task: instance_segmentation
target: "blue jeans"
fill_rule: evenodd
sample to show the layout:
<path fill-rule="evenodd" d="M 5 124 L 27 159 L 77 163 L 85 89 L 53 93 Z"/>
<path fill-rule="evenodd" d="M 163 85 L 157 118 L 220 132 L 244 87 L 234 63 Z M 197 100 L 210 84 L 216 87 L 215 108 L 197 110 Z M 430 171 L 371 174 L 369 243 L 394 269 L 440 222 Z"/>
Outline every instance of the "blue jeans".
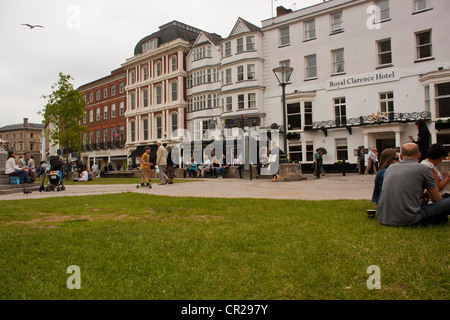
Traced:
<path fill-rule="evenodd" d="M 29 179 L 27 174 L 26 174 L 25 170 L 15 170 L 14 172 L 9 174 L 9 176 L 18 176 L 21 184 L 30 182 L 30 179 Z"/>
<path fill-rule="evenodd" d="M 219 176 L 223 176 L 223 168 L 219 167 L 217 167 L 215 168 L 218 175 Z"/>
<path fill-rule="evenodd" d="M 434 203 L 424 206 L 422 206 L 418 213 L 421 215 L 420 225 L 437 224 L 446 224 L 448 221 L 448 216 L 450 213 L 450 198 L 448 197 L 442 200 L 442 201 Z"/>

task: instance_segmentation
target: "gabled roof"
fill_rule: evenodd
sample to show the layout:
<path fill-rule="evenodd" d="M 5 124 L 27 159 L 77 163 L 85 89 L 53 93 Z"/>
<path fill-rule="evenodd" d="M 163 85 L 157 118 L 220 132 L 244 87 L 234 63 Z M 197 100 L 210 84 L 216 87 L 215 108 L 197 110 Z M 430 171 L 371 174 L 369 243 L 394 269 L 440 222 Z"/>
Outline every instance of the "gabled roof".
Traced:
<path fill-rule="evenodd" d="M 253 24 L 239 17 L 229 36 L 230 37 L 237 35 L 241 33 L 248 32 L 261 32 L 261 28 L 260 28 Z"/>
<path fill-rule="evenodd" d="M 187 41 L 194 41 L 197 37 L 201 30 L 194 28 L 184 24 L 177 21 L 173 21 L 160 27 L 160 30 L 152 34 L 141 39 L 136 46 L 134 51 L 134 55 L 142 54 L 142 45 L 149 40 L 157 38 L 158 40 L 158 46 L 172 41 L 176 39 L 183 39 Z"/>
<path fill-rule="evenodd" d="M 222 38 L 220 35 L 210 33 L 203 31 L 201 31 L 194 43 L 193 47 L 195 47 L 210 43 L 216 46 L 218 46 L 223 39 Z"/>

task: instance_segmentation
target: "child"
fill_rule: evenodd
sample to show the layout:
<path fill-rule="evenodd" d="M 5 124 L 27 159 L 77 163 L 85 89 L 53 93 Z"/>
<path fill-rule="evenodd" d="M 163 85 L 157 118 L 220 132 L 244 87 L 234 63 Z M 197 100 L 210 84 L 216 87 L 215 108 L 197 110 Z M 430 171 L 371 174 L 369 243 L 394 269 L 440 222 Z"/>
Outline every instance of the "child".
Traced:
<path fill-rule="evenodd" d="M 146 146 L 144 150 L 145 150 L 142 156 L 141 157 L 141 167 L 142 175 L 141 182 L 141 186 L 146 186 L 151 187 L 150 167 L 151 166 L 150 161 L 149 155 L 150 151 L 150 147 Z"/>

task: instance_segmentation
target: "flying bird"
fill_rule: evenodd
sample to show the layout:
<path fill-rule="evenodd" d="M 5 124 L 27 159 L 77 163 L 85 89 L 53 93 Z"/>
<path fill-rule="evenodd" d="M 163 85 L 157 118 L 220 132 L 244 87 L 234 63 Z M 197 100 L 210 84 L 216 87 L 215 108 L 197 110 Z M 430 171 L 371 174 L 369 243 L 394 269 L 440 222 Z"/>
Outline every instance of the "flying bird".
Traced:
<path fill-rule="evenodd" d="M 27 26 L 31 29 L 30 30 L 36 27 L 45 28 L 43 26 L 39 25 L 33 25 L 27 24 L 23 24 L 21 25 Z"/>

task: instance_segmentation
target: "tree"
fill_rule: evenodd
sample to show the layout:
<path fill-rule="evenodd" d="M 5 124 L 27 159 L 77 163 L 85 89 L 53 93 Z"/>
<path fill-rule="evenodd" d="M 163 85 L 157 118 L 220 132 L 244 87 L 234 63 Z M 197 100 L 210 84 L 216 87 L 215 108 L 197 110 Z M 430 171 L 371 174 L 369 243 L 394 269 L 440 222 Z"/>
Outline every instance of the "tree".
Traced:
<path fill-rule="evenodd" d="M 47 125 L 48 129 L 48 136 L 52 141 L 53 146 L 58 144 L 65 149 L 66 165 L 67 174 L 69 171 L 69 153 L 75 151 L 80 153 L 82 146 L 82 140 L 81 133 L 87 131 L 86 126 L 82 125 L 82 120 L 85 115 L 86 102 L 82 95 L 79 91 L 74 89 L 70 81 L 74 79 L 69 75 L 65 75 L 59 72 L 59 81 L 52 86 L 53 92 L 49 95 L 42 97 L 48 101 L 44 108 L 38 113 L 44 117 L 43 123 Z"/>

